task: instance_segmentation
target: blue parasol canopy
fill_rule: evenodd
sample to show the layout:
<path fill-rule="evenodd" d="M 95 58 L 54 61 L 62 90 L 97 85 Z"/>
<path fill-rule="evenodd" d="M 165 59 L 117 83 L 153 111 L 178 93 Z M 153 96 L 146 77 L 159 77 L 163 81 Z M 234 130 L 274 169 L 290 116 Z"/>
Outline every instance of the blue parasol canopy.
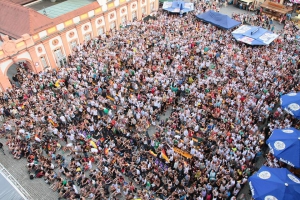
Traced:
<path fill-rule="evenodd" d="M 295 118 L 300 119 L 300 93 L 292 92 L 288 94 L 286 94 L 281 96 L 280 101 L 281 107 L 287 112 L 295 117 Z"/>
<path fill-rule="evenodd" d="M 300 179 L 293 174 L 285 168 L 273 168 L 262 166 L 258 172 L 253 175 L 249 178 L 249 184 L 252 195 L 255 200 L 300 200 Z"/>
<path fill-rule="evenodd" d="M 300 168 L 300 131 L 296 129 L 291 127 L 292 128 L 281 129 L 277 129 L 273 130 L 272 134 L 267 141 L 267 143 L 270 149 L 270 152 L 279 160 L 291 166 L 296 168 Z"/>

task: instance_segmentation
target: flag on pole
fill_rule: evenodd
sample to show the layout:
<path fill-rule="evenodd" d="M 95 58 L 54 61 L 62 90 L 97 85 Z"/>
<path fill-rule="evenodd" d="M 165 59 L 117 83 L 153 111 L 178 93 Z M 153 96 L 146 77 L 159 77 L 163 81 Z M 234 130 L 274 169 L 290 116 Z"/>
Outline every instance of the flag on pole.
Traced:
<path fill-rule="evenodd" d="M 166 162 L 170 163 L 168 162 L 170 162 L 168 157 L 167 156 L 166 151 L 163 149 L 162 148 L 161 154 L 162 158 L 166 160 Z"/>
<path fill-rule="evenodd" d="M 52 119 L 47 120 L 50 122 L 52 126 L 56 128 L 57 126 L 58 128 L 59 124 L 54 122 Z"/>
<path fill-rule="evenodd" d="M 155 157 L 157 157 L 157 154 L 156 154 L 151 150 L 148 152 Z"/>
<path fill-rule="evenodd" d="M 96 149 L 98 149 L 96 143 L 95 142 L 91 140 L 90 143 L 90 145 Z"/>

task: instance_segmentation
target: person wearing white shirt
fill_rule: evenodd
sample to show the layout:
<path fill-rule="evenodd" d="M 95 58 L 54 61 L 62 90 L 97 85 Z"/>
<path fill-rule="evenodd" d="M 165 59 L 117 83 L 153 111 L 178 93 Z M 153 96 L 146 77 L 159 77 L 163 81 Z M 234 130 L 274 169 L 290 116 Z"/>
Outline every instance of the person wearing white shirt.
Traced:
<path fill-rule="evenodd" d="M 75 135 L 73 133 L 69 135 L 69 139 L 73 142 L 75 138 Z"/>
<path fill-rule="evenodd" d="M 66 119 L 64 115 L 63 115 L 59 117 L 61 118 L 60 119 L 63 124 L 66 125 L 67 121 L 66 123 Z"/>

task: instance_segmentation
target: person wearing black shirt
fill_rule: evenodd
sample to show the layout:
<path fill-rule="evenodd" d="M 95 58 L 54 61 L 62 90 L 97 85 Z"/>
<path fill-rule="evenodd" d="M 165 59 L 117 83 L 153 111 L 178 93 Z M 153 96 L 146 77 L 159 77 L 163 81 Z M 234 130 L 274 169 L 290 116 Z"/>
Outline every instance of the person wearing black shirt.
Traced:
<path fill-rule="evenodd" d="M 0 150 L 4 153 L 2 154 L 6 155 L 4 149 L 3 150 L 3 145 L 0 141 Z"/>

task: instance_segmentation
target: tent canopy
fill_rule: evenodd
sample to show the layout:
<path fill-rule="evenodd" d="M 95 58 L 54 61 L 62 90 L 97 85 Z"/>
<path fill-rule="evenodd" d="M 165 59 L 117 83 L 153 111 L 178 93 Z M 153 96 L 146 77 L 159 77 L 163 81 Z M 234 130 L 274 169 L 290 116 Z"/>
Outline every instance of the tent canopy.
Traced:
<path fill-rule="evenodd" d="M 165 10 L 172 13 L 186 13 L 194 10 L 194 4 L 192 3 L 188 3 L 181 1 L 175 1 L 171 2 L 164 2 L 163 6 L 163 10 Z"/>
<path fill-rule="evenodd" d="M 197 18 L 201 20 L 212 24 L 216 26 L 227 30 L 230 29 L 232 29 L 242 23 L 231 18 L 227 15 L 222 14 L 211 10 L 209 10 L 209 11 L 202 14 L 196 16 Z"/>
<path fill-rule="evenodd" d="M 251 45 L 267 45 L 269 44 L 279 36 L 277 35 L 272 32 L 260 27 L 244 25 L 242 26 L 232 32 L 233 37 L 237 40 L 245 43 Z"/>

